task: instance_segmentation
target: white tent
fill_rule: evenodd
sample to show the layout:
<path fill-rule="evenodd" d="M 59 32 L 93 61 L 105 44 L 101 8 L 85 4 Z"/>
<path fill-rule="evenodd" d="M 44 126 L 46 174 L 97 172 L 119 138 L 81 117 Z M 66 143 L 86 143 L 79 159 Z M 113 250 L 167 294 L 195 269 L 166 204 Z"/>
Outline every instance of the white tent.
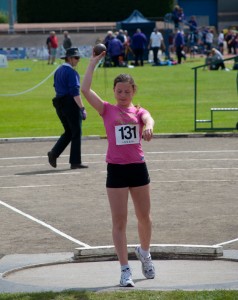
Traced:
<path fill-rule="evenodd" d="M 0 68 L 5 67 L 9 66 L 8 65 L 7 57 L 4 55 L 0 54 Z"/>

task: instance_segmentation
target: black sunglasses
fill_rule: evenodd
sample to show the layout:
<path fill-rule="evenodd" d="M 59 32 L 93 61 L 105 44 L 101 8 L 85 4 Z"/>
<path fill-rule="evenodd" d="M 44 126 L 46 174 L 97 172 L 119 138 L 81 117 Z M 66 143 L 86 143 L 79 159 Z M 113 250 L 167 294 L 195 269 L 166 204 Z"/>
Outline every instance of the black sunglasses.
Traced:
<path fill-rule="evenodd" d="M 79 60 L 81 58 L 79 57 L 73 57 L 74 59 Z"/>

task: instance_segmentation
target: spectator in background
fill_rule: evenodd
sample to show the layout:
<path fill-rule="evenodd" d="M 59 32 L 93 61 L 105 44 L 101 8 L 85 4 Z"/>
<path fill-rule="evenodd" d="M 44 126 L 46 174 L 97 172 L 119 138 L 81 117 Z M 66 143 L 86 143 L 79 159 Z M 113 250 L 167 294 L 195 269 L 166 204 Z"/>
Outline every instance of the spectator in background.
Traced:
<path fill-rule="evenodd" d="M 198 31 L 198 46 L 202 55 L 205 54 L 205 39 L 207 31 L 206 27 L 204 26 L 199 30 Z"/>
<path fill-rule="evenodd" d="M 125 35 L 123 30 L 121 28 L 118 32 L 117 36 L 115 37 L 118 39 L 122 42 L 123 45 L 125 42 Z"/>
<path fill-rule="evenodd" d="M 57 52 L 58 44 L 58 39 L 56 35 L 55 31 L 51 31 L 50 34 L 50 36 L 48 37 L 46 42 L 48 50 L 49 55 L 48 58 L 48 64 L 54 64 L 55 62 Z"/>
<path fill-rule="evenodd" d="M 218 36 L 218 46 L 219 50 L 223 56 L 224 50 L 224 35 L 223 30 L 221 30 Z"/>
<path fill-rule="evenodd" d="M 182 31 L 183 30 L 185 19 L 185 15 L 183 10 L 184 9 L 180 7 L 179 10 L 179 27 Z"/>
<path fill-rule="evenodd" d="M 189 29 L 191 33 L 193 33 L 197 32 L 198 27 L 197 23 L 196 18 L 195 16 L 191 16 L 190 20 L 188 22 Z"/>
<path fill-rule="evenodd" d="M 113 32 L 112 31 L 108 31 L 106 36 L 104 40 L 104 45 L 105 43 L 106 48 L 108 48 L 109 43 L 113 36 Z"/>
<path fill-rule="evenodd" d="M 210 51 L 212 49 L 214 36 L 213 31 L 212 29 L 208 28 L 206 33 L 205 36 L 205 41 L 206 51 Z"/>
<path fill-rule="evenodd" d="M 110 41 L 109 40 L 107 51 L 110 57 L 112 62 L 113 62 L 114 67 L 118 67 L 120 66 L 120 62 L 119 60 L 120 56 L 124 56 L 123 55 L 124 48 L 122 42 L 117 38 L 113 35 Z"/>
<path fill-rule="evenodd" d="M 221 52 L 214 48 L 212 48 L 210 54 L 206 60 L 206 64 L 208 63 L 210 64 L 209 67 L 210 70 L 219 70 L 220 67 L 222 70 L 229 71 L 229 69 L 226 69 L 223 59 L 223 54 L 222 56 Z"/>
<path fill-rule="evenodd" d="M 236 33 L 234 40 L 234 47 L 235 53 L 233 54 L 238 55 L 238 33 Z"/>
<path fill-rule="evenodd" d="M 179 5 L 175 5 L 174 9 L 172 13 L 172 19 L 174 23 L 174 27 L 177 28 L 179 28 L 179 9 L 180 9 Z"/>
<path fill-rule="evenodd" d="M 124 30 L 125 40 L 125 56 L 124 58 L 126 63 L 128 63 L 128 58 L 130 52 L 133 56 L 134 54 L 131 48 L 131 37 L 129 35 L 127 30 Z"/>
<path fill-rule="evenodd" d="M 174 52 L 174 36 L 175 38 L 174 33 L 171 29 L 171 33 L 170 31 L 168 39 L 169 47 L 169 53 L 173 54 Z"/>
<path fill-rule="evenodd" d="M 144 53 L 147 43 L 147 39 L 144 33 L 141 32 L 141 29 L 138 28 L 132 38 L 132 47 L 135 57 L 135 66 L 139 66 L 139 60 L 142 67 L 144 64 Z"/>
<path fill-rule="evenodd" d="M 153 52 L 153 57 L 154 65 L 159 65 L 158 56 L 158 52 L 163 46 L 163 37 L 162 35 L 156 27 L 152 33 L 151 32 L 149 44 L 148 47 L 149 50 L 150 48 Z"/>
<path fill-rule="evenodd" d="M 188 34 L 187 39 L 187 43 L 188 49 L 187 54 L 188 52 L 190 53 L 190 57 L 194 57 L 195 54 L 197 50 L 197 46 L 198 40 L 197 32 L 192 31 Z"/>
<path fill-rule="evenodd" d="M 185 44 L 184 37 L 183 33 L 178 29 L 176 29 L 176 33 L 174 42 L 175 46 L 176 53 L 177 57 L 178 64 L 181 64 L 182 60 L 182 58 L 186 59 L 186 56 L 184 52 L 184 48 Z"/>
<path fill-rule="evenodd" d="M 228 36 L 227 47 L 228 45 L 228 54 L 232 54 L 236 55 L 237 53 L 237 47 L 238 43 L 237 38 L 237 33 L 236 35 L 235 31 L 231 31 L 231 32 Z"/>
<path fill-rule="evenodd" d="M 229 29 L 226 35 L 225 36 L 225 40 L 227 44 L 228 54 L 233 54 L 235 53 L 234 44 L 234 35 L 233 31 Z"/>
<path fill-rule="evenodd" d="M 123 46 L 122 56 L 123 62 L 125 59 L 125 44 L 126 38 L 123 30 L 121 29 L 120 29 L 116 37 L 116 38 L 120 40 Z"/>
<path fill-rule="evenodd" d="M 72 47 L 72 42 L 70 37 L 68 31 L 64 31 L 63 35 L 64 34 L 63 46 L 64 50 L 66 50 Z"/>
<path fill-rule="evenodd" d="M 183 7 L 182 9 L 179 5 L 175 5 L 174 9 L 172 13 L 172 21 L 173 19 L 175 29 L 180 28 L 184 27 L 183 26 L 183 23 L 185 19 L 185 14 L 184 16 Z"/>

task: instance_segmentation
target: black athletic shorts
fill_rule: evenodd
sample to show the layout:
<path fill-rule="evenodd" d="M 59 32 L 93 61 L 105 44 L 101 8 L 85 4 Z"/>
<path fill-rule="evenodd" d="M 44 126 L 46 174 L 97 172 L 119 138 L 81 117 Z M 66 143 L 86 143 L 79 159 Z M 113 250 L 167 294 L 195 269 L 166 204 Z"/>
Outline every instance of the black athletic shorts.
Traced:
<path fill-rule="evenodd" d="M 135 187 L 146 185 L 150 183 L 150 179 L 146 163 L 138 163 L 121 165 L 119 164 L 114 164 L 108 163 L 107 168 L 107 174 L 106 187 L 111 188 Z"/>

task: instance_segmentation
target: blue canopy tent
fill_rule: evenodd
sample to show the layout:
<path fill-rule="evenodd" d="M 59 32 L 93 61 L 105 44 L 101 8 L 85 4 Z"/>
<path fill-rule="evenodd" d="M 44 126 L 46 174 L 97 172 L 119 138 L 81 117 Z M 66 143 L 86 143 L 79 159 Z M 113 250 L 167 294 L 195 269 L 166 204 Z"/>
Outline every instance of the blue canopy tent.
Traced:
<path fill-rule="evenodd" d="M 156 23 L 155 21 L 151 21 L 145 18 L 138 10 L 134 10 L 130 16 L 126 19 L 122 21 L 116 23 L 116 29 L 118 30 L 120 29 L 127 30 L 130 37 L 132 37 L 134 33 L 135 33 L 137 28 L 140 28 L 141 30 L 146 36 L 149 43 L 149 40 L 151 33 L 154 29 L 156 27 Z M 148 53 L 146 50 L 145 53 L 146 58 L 148 57 Z"/>

